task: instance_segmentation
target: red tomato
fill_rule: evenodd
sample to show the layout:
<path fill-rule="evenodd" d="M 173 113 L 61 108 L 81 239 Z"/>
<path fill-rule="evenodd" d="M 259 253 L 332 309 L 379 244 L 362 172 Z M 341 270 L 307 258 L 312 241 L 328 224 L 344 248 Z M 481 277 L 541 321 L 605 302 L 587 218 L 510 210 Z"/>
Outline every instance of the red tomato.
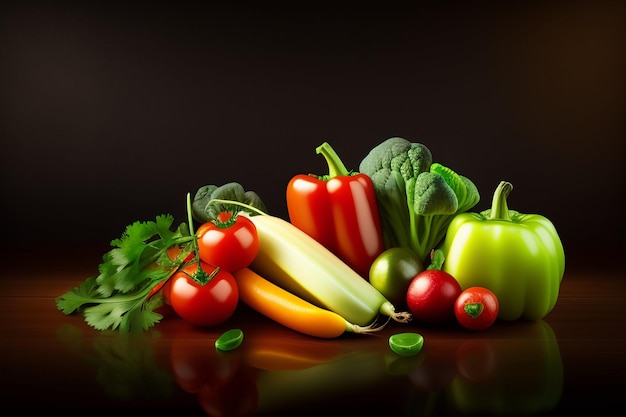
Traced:
<path fill-rule="evenodd" d="M 180 388 L 189 393 L 198 393 L 208 377 L 208 373 L 211 367 L 211 358 L 208 353 L 214 349 L 209 349 L 205 344 L 192 344 L 189 340 L 178 338 L 173 339 L 171 354 L 171 371 L 174 378 Z"/>
<path fill-rule="evenodd" d="M 220 269 L 209 282 L 203 285 L 194 280 L 191 276 L 197 271 L 198 263 L 194 262 L 183 269 L 176 272 L 170 279 L 169 299 L 172 307 L 176 313 L 186 321 L 199 326 L 214 326 L 226 322 L 233 314 L 237 306 L 239 298 L 239 291 L 235 278 L 230 272 Z M 210 276 L 217 267 L 201 262 L 202 269 Z"/>
<path fill-rule="evenodd" d="M 225 385 L 232 380 L 238 371 L 240 359 L 238 355 L 221 355 L 214 347 L 212 342 L 192 340 L 181 338 L 174 338 L 172 345 L 171 356 L 171 368 L 174 379 L 183 390 L 190 393 L 198 393 L 204 384 L 208 384 L 212 387 L 215 388 Z"/>
<path fill-rule="evenodd" d="M 473 383 L 486 381 L 493 377 L 494 371 L 498 362 L 496 350 L 493 345 L 493 341 L 484 339 L 470 339 L 462 342 L 457 349 L 455 360 L 458 374 L 465 380 Z"/>
<path fill-rule="evenodd" d="M 431 340 L 424 347 L 420 355 L 423 355 L 423 362 L 408 373 L 408 378 L 417 390 L 428 392 L 440 392 L 450 385 L 455 378 L 457 374 L 455 363 L 456 342 L 448 340 Z"/>
<path fill-rule="evenodd" d="M 442 323 L 454 320 L 454 305 L 456 300 L 463 290 L 460 285 L 453 276 L 444 271 L 433 269 L 427 269 L 416 275 L 411 281 L 408 288 L 406 297 L 407 305 L 414 318 L 419 321 L 427 323 Z"/>
<path fill-rule="evenodd" d="M 257 385 L 256 374 L 252 372 L 252 369 L 247 367 L 240 367 L 234 378 L 223 385 L 217 387 L 205 383 L 197 394 L 197 400 L 205 414 L 211 417 L 252 417 L 257 415 L 259 400 L 259 390 Z"/>
<path fill-rule="evenodd" d="M 458 322 L 464 327 L 471 330 L 484 330 L 491 326 L 496 320 L 499 310 L 499 303 L 495 294 L 487 288 L 481 287 L 471 287 L 466 289 L 460 294 L 455 303 L 454 313 Z"/>
<path fill-rule="evenodd" d="M 244 216 L 234 215 L 229 212 L 221 212 L 215 222 L 206 222 L 197 229 L 199 255 L 202 261 L 229 271 L 234 271 L 249 266 L 256 256 L 259 248 L 259 242 L 256 227 L 250 219 Z"/>

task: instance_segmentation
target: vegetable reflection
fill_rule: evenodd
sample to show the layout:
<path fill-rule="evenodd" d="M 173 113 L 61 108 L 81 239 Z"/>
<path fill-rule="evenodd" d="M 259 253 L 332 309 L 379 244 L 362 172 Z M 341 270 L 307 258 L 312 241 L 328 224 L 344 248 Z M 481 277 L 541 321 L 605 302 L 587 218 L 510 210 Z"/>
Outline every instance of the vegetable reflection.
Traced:
<path fill-rule="evenodd" d="M 171 369 L 175 380 L 182 390 L 196 395 L 201 409 L 208 415 L 212 417 L 228 416 L 233 417 L 245 417 L 255 415 L 258 401 L 258 393 L 256 385 L 256 376 L 254 370 L 242 363 L 241 350 L 237 349 L 230 351 L 220 351 L 215 348 L 214 342 L 209 338 L 195 340 L 173 339 L 171 350 Z"/>
<path fill-rule="evenodd" d="M 260 370 L 279 371 L 304 369 L 335 361 L 346 354 L 346 348 L 343 343 L 333 343 L 323 339 L 311 337 L 302 337 L 285 329 L 277 327 L 264 328 L 246 330 L 246 342 L 241 347 L 240 351 L 247 365 Z"/>
<path fill-rule="evenodd" d="M 115 398 L 128 399 L 137 397 L 146 398 L 166 398 L 172 395 L 174 387 L 171 376 L 167 371 L 156 366 L 156 360 L 153 348 L 149 345 L 127 337 L 114 337 L 114 343 L 95 341 L 94 346 L 99 362 L 97 376 L 97 380 L 106 390 L 109 395 Z"/>
<path fill-rule="evenodd" d="M 63 341 L 74 355 L 82 360 L 86 364 L 96 368 L 96 380 L 104 389 L 106 394 L 113 399 L 128 401 L 136 399 L 166 399 L 171 397 L 175 391 L 176 387 L 171 374 L 161 361 L 154 346 L 162 341 L 158 338 L 144 337 L 135 334 L 115 333 L 103 333 L 99 335 L 88 345 L 84 344 L 80 330 L 74 326 L 64 326 L 58 330 L 59 339 Z"/>
<path fill-rule="evenodd" d="M 563 365 L 557 340 L 551 327 L 542 320 L 506 326 L 507 334 L 498 333 L 498 339 L 476 338 L 465 341 L 458 348 L 456 357 L 458 373 L 447 389 L 453 407 L 463 413 L 486 415 L 529 415 L 548 411 L 554 408 L 560 400 L 563 387 Z"/>
<path fill-rule="evenodd" d="M 563 366 L 557 340 L 549 323 L 541 320 L 531 322 L 499 323 L 484 333 L 467 332 L 452 338 L 444 338 L 424 328 L 424 347 L 417 355 L 405 357 L 390 351 L 387 337 L 370 336 L 366 338 L 347 336 L 339 340 L 322 340 L 304 336 L 280 327 L 245 328 L 246 341 L 236 350 L 224 352 L 215 350 L 214 342 L 220 333 L 206 333 L 199 337 L 145 337 L 99 336 L 88 346 L 76 344 L 83 339 L 66 331 L 62 337 L 70 350 L 95 368 L 97 380 L 109 397 L 126 401 L 157 398 L 162 402 L 168 399 L 195 399 L 197 407 L 210 417 L 230 416 L 237 417 L 272 415 L 311 415 L 330 410 L 352 412 L 382 410 L 397 416 L 418 416 L 441 415 L 467 416 L 532 415 L 551 411 L 559 403 L 563 387 Z"/>

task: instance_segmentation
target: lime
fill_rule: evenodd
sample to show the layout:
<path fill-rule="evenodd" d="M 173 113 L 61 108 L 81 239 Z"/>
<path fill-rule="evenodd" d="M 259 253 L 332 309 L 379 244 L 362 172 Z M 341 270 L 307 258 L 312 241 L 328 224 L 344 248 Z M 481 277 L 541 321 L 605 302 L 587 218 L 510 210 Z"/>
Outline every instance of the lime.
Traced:
<path fill-rule="evenodd" d="M 424 341 L 423 337 L 417 333 L 408 332 L 406 333 L 402 333 L 394 334 L 389 337 L 389 345 L 392 351 L 400 355 L 405 356 L 411 356 L 416 354 L 422 349 Z"/>
<path fill-rule="evenodd" d="M 215 346 L 217 350 L 224 351 L 228 351 L 233 350 L 240 346 L 243 341 L 243 331 L 239 329 L 230 329 L 222 334 L 215 342 Z"/>

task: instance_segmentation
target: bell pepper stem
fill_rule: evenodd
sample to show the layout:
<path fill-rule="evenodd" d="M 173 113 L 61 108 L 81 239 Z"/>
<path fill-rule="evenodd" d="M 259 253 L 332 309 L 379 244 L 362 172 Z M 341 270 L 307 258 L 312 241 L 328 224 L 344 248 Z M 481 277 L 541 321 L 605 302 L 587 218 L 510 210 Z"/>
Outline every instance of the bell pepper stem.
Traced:
<path fill-rule="evenodd" d="M 350 174 L 346 167 L 332 147 L 326 141 L 316 148 L 316 153 L 324 156 L 327 162 L 329 169 L 329 177 L 331 178 L 337 176 L 349 176 Z"/>
<path fill-rule="evenodd" d="M 502 220 L 511 221 L 511 217 L 510 217 L 507 203 L 507 199 L 513 188 L 512 184 L 506 181 L 501 181 L 495 191 L 493 196 L 491 209 L 489 215 L 489 219 L 497 219 Z"/>

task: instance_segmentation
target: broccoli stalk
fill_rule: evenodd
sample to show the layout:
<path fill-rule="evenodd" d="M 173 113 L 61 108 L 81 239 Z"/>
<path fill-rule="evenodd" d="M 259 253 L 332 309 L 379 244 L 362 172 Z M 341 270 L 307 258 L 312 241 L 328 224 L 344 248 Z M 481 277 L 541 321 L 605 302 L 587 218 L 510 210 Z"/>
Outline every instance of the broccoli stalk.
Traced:
<path fill-rule="evenodd" d="M 386 248 L 402 246 L 414 250 L 423 261 L 428 263 L 430 252 L 443 240 L 448 226 L 455 215 L 468 210 L 479 202 L 479 193 L 474 184 L 467 178 L 457 174 L 453 170 L 438 163 L 433 163 L 431 151 L 424 144 L 412 143 L 402 138 L 395 137 L 386 140 L 372 149 L 360 163 L 359 171 L 370 176 L 375 188 L 381 219 L 381 227 Z"/>

